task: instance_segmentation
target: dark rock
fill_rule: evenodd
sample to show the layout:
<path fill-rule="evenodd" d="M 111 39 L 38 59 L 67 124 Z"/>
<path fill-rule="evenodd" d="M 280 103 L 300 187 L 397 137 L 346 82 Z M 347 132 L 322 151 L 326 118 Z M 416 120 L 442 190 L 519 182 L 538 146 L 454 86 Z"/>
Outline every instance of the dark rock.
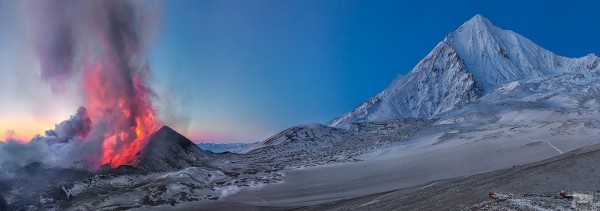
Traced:
<path fill-rule="evenodd" d="M 164 125 L 163 127 L 149 136 L 148 144 L 141 150 L 137 156 L 137 168 L 148 171 L 157 172 L 170 171 L 174 171 L 189 167 L 210 167 L 208 164 L 210 160 L 214 155 L 201 149 L 195 144 L 184 136 L 178 133 L 172 129 Z"/>

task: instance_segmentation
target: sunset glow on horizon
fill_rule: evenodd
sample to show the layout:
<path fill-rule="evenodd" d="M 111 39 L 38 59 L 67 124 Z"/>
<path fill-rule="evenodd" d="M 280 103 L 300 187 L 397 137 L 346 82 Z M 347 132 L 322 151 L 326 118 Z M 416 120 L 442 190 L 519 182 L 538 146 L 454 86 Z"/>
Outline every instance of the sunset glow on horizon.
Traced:
<path fill-rule="evenodd" d="M 160 20 L 147 40 L 147 64 L 152 71 L 148 84 L 156 94 L 154 106 L 161 121 L 197 142 L 249 142 L 260 141 L 286 128 L 305 123 L 326 123 L 352 109 L 384 88 L 395 78 L 408 72 L 447 34 L 475 14 L 479 13 L 495 21 L 498 26 L 507 26 L 560 55 L 579 57 L 591 53 L 599 54 L 600 43 L 593 41 L 598 33 L 596 29 L 569 24 L 594 21 L 595 17 L 580 13 L 582 17 L 563 17 L 559 20 L 547 20 L 545 14 L 531 15 L 527 7 L 512 9 L 511 17 L 501 12 L 504 4 L 500 1 L 487 4 L 478 3 L 459 4 L 440 2 L 441 6 L 421 14 L 418 8 L 427 8 L 426 3 L 334 1 L 259 1 L 255 2 L 201 1 L 158 2 L 161 13 L 156 15 Z M 52 91 L 52 87 L 43 78 L 35 44 L 36 27 L 28 10 L 29 1 L 1 1 L 0 9 L 0 103 L 0 139 L 5 140 L 8 136 L 28 140 L 75 114 L 79 106 L 85 106 L 85 100 L 78 96 L 83 90 L 76 81 L 81 75 L 64 79 L 63 92 Z M 445 13 L 442 8 L 453 8 L 454 13 Z M 559 8 L 555 2 L 549 2 L 547 6 Z M 584 11 L 588 8 L 577 8 Z"/>

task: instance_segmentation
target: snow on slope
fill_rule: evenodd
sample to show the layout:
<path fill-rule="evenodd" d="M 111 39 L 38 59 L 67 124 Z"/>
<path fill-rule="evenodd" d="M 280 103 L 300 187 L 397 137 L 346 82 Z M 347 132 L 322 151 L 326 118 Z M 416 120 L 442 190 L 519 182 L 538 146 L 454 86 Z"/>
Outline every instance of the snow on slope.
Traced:
<path fill-rule="evenodd" d="M 441 113 L 437 116 L 438 120 L 436 124 L 454 124 L 472 121 L 494 120 L 511 121 L 535 121 L 539 120 L 564 122 L 570 119 L 559 119 L 567 114 L 577 115 L 579 119 L 584 120 L 600 114 L 600 70 L 595 72 L 569 73 L 548 76 L 512 82 L 505 85 L 495 90 L 472 103 L 457 108 L 449 112 Z M 541 115 L 540 112 L 552 113 L 552 115 Z M 516 116 L 515 113 L 521 113 Z"/>
<path fill-rule="evenodd" d="M 241 151 L 255 144 L 259 143 L 260 142 L 255 142 L 253 143 L 201 143 L 197 144 L 197 146 L 204 150 L 210 151 L 215 153 L 230 152 L 236 153 Z"/>
<path fill-rule="evenodd" d="M 213 201 L 243 189 L 255 189 L 271 183 L 279 183 L 281 175 L 277 168 L 273 168 L 270 162 L 256 159 L 252 157 L 231 153 L 215 154 L 201 150 L 187 138 L 165 125 L 149 137 L 148 143 L 138 156 L 138 166 L 121 166 L 115 169 L 105 166 L 93 173 L 86 170 L 49 168 L 40 163 L 33 163 L 13 172 L 0 172 L 0 210 L 119 210 L 136 208 L 141 210 L 156 209 L 160 210 L 171 209 L 177 204 L 193 201 Z"/>
<path fill-rule="evenodd" d="M 476 15 L 449 35 L 441 42 L 405 77 L 398 79 L 382 92 L 362 104 L 352 111 L 330 122 L 329 126 L 348 128 L 351 122 L 364 121 L 381 121 L 408 117 L 429 118 L 475 100 L 503 85 L 514 81 L 570 72 L 588 72 L 600 69 L 600 60 L 596 55 L 591 54 L 581 58 L 568 58 L 559 56 L 538 46 L 531 41 L 514 32 L 496 27 L 491 22 L 480 15 Z"/>
<path fill-rule="evenodd" d="M 225 203 L 240 202 L 258 206 L 266 204 L 273 206 L 305 206 L 313 204 L 352 198 L 361 198 L 366 195 L 385 192 L 420 184 L 424 188 L 438 185 L 424 185 L 424 183 L 442 179 L 477 174 L 516 166 L 538 161 L 567 153 L 578 148 L 600 143 L 597 137 L 600 133 L 600 71 L 579 73 L 566 73 L 519 81 L 507 84 L 493 91 L 476 101 L 441 114 L 430 120 L 437 122 L 422 128 L 402 139 L 370 153 L 354 155 L 361 162 L 352 162 L 286 171 L 282 184 L 275 186 L 268 186 L 259 191 L 245 192 L 227 199 Z M 379 141 L 388 140 L 398 135 L 383 136 L 395 120 L 384 122 L 368 122 L 352 123 L 348 131 L 355 131 L 353 135 L 345 137 L 343 142 L 366 143 L 374 145 Z M 293 144 L 285 147 L 286 140 L 277 145 L 269 146 L 262 149 L 273 149 L 269 153 L 288 152 L 300 152 L 304 149 Z M 305 154 L 297 153 L 297 160 L 308 160 L 313 159 Z M 416 121 L 397 124 L 404 126 L 417 125 Z M 538 186 L 537 182 L 520 185 Z M 361 145 L 355 145 L 354 150 L 360 150 Z M 277 156 L 272 161 L 277 164 Z"/>
<path fill-rule="evenodd" d="M 538 46 L 534 43 L 518 34 L 511 31 L 501 29 L 495 26 L 488 20 L 479 15 L 477 15 L 465 23 L 454 32 L 449 34 L 443 42 L 448 42 L 458 53 L 476 79 L 484 88 L 488 92 L 499 86 L 513 81 L 559 73 L 570 71 L 574 67 L 577 60 L 558 56 L 553 53 Z"/>
<path fill-rule="evenodd" d="M 292 144 L 296 142 L 300 142 L 305 145 L 309 144 L 320 145 L 330 145 L 335 143 L 341 141 L 347 132 L 344 130 L 336 128 L 327 127 L 323 125 L 315 124 L 307 124 L 289 128 L 271 137 L 264 141 L 243 150 L 242 153 L 246 153 L 254 151 L 258 149 L 263 148 L 269 146 L 273 146 L 285 144 Z M 300 148 L 307 149 L 311 149 L 315 147 L 304 146 Z M 320 148 L 326 146 L 318 146 Z"/>
<path fill-rule="evenodd" d="M 358 161 L 355 156 L 367 153 L 403 141 L 421 129 L 431 125 L 431 121 L 422 119 L 403 119 L 381 122 L 366 122 L 353 124 L 350 129 L 345 129 L 330 127 L 323 125 L 316 124 L 296 126 L 285 130 L 260 143 L 247 148 L 243 153 L 247 156 L 254 157 L 260 160 L 269 160 L 274 165 L 281 168 L 291 168 L 311 166 L 352 161 Z"/>
<path fill-rule="evenodd" d="M 227 197 L 222 203 L 240 203 L 246 206 L 303 206 L 385 192 L 441 179 L 476 174 L 535 162 L 568 152 L 577 148 L 599 143 L 597 137 L 600 133 L 600 74 L 597 56 L 591 55 L 578 59 L 561 57 L 543 49 L 517 34 L 497 28 L 480 16 L 476 16 L 443 41 L 405 77 L 395 81 L 385 90 L 350 113 L 331 123 L 337 127 L 318 125 L 306 125 L 290 128 L 248 149 L 244 156 L 266 161 L 277 167 L 322 165 L 284 171 L 283 183 L 259 190 L 243 192 Z M 436 185 L 432 183 L 417 189 L 423 189 Z M 338 163 L 334 165 L 321 164 Z"/>
<path fill-rule="evenodd" d="M 382 121 L 407 117 L 428 117 L 441 112 L 446 111 L 460 104 L 472 101 L 481 96 L 482 90 L 481 86 L 474 80 L 473 75 L 469 73 L 464 63 L 460 58 L 457 53 L 448 43 L 442 42 L 406 76 L 394 82 L 385 90 L 376 96 L 364 103 L 353 111 L 332 122 L 330 126 L 337 126 L 348 127 L 350 122 L 365 121 Z"/>

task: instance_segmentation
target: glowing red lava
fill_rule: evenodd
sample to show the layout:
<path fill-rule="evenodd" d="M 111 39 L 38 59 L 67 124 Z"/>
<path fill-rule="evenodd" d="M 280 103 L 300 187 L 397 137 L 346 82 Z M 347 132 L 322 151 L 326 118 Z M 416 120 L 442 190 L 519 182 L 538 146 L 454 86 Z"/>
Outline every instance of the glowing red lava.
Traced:
<path fill-rule="evenodd" d="M 87 102 L 89 114 L 93 121 L 99 121 L 94 126 L 101 127 L 98 131 L 103 131 L 100 164 L 109 164 L 114 168 L 123 165 L 135 165 L 135 155 L 145 146 L 147 141 L 146 137 L 158 128 L 155 111 L 150 101 L 150 97 L 151 93 L 143 83 L 139 76 L 125 77 L 110 77 L 112 72 L 118 71 L 118 69 L 105 64 L 96 63 L 92 68 L 85 72 L 84 79 L 84 89 L 88 97 Z"/>

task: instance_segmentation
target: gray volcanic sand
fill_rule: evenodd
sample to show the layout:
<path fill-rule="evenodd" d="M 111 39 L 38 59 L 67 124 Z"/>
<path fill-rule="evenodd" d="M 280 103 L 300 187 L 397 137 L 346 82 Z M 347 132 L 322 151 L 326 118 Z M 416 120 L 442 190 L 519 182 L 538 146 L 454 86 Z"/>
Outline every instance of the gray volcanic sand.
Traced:
<path fill-rule="evenodd" d="M 557 197 L 560 191 L 585 191 L 596 192 L 600 190 L 600 145 L 594 145 L 569 152 L 549 159 L 534 163 L 472 176 L 448 179 L 388 192 L 381 193 L 302 208 L 304 210 L 345 210 L 349 209 L 356 210 L 453 210 L 468 209 L 474 204 L 489 200 L 486 193 L 491 192 L 531 194 L 541 194 L 550 197 Z"/>
<path fill-rule="evenodd" d="M 513 170 L 513 166 L 523 165 L 550 158 L 575 149 L 597 143 L 594 134 L 582 135 L 549 135 L 553 128 L 552 124 L 527 125 L 526 131 L 519 133 L 512 132 L 509 138 L 502 135 L 515 128 L 511 126 L 496 126 L 481 130 L 469 131 L 462 131 L 450 136 L 446 133 L 439 135 L 440 128 L 434 128 L 432 133 L 422 133 L 418 142 L 400 145 L 360 157 L 364 161 L 328 165 L 290 170 L 284 172 L 283 183 L 268 185 L 258 189 L 245 189 L 214 202 L 190 203 L 181 207 L 207 208 L 282 209 L 304 207 L 321 209 L 337 207 L 375 209 L 416 209 L 420 208 L 443 209 L 460 209 L 486 199 L 486 193 L 490 191 L 510 192 L 515 191 L 539 191 L 555 192 L 561 189 L 569 190 L 576 187 L 568 184 L 600 184 L 597 178 L 588 178 L 589 182 L 578 180 L 564 183 L 562 172 L 551 168 L 548 172 L 532 172 L 526 167 L 516 167 L 531 180 L 518 180 L 524 176 L 512 177 L 513 171 L 491 178 L 495 173 L 474 176 L 476 180 L 466 176 L 504 169 Z M 545 181 L 555 185 L 545 185 L 544 190 L 537 186 Z M 431 182 L 449 178 L 457 178 L 436 182 Z M 580 170 L 574 170 L 573 174 L 578 175 Z M 549 182 L 551 178 L 556 178 L 555 182 Z"/>

